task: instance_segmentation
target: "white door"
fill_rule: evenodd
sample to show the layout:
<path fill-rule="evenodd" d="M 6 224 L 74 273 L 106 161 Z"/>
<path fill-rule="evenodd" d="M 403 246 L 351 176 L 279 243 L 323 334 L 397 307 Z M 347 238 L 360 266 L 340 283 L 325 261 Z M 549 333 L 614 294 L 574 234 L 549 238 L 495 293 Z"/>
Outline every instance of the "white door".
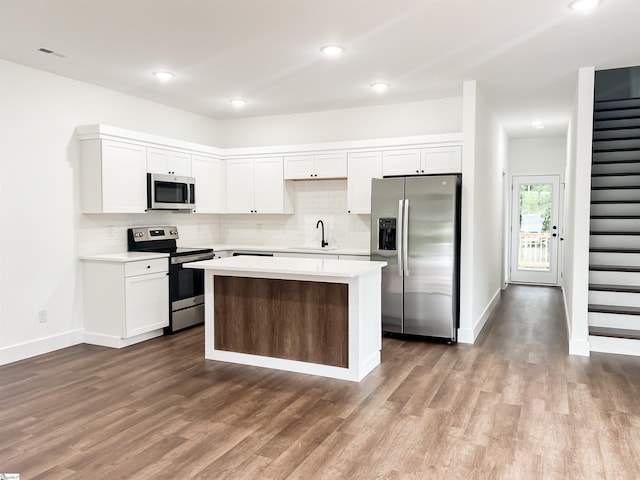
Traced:
<path fill-rule="evenodd" d="M 559 175 L 550 176 L 513 176 L 512 181 L 511 259 L 510 272 L 510 281 L 516 283 L 525 283 L 555 285 L 558 283 L 558 249 L 560 238 L 560 227 L 558 223 L 559 197 Z"/>

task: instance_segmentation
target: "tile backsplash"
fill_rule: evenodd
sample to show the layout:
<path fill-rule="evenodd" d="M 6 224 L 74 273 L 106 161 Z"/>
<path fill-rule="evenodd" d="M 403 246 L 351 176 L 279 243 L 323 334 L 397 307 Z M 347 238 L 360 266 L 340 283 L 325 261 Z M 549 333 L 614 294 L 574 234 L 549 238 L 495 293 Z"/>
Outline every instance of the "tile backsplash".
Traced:
<path fill-rule="evenodd" d="M 286 215 L 220 215 L 219 238 L 222 243 L 298 246 L 320 246 L 321 238 L 321 228 L 316 228 L 318 220 L 322 220 L 325 227 L 325 237 L 329 242 L 329 246 L 340 248 L 369 249 L 370 215 L 352 215 L 347 213 L 347 182 L 343 179 L 335 180 L 307 180 L 295 181 L 294 206 L 294 214 Z"/>
<path fill-rule="evenodd" d="M 132 226 L 163 225 L 177 225 L 180 233 L 179 245 L 189 245 L 240 244 L 274 246 L 320 246 L 321 229 L 316 227 L 317 221 L 322 220 L 325 227 L 325 235 L 330 247 L 367 250 L 369 246 L 370 215 L 353 215 L 347 213 L 347 181 L 343 179 L 331 180 L 303 180 L 294 182 L 294 214 L 282 215 L 201 215 L 167 212 L 151 212 L 144 214 L 123 214 L 79 215 L 78 255 L 86 255 L 126 251 L 126 230 Z"/>

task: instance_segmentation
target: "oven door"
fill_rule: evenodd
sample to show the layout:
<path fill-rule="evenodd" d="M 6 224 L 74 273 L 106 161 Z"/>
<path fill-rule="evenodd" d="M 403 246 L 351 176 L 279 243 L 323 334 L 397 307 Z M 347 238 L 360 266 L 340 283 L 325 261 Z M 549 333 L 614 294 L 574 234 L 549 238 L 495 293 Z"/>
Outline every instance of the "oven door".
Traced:
<path fill-rule="evenodd" d="M 170 286 L 169 290 L 170 302 L 170 325 L 165 329 L 165 333 L 172 334 L 187 328 L 204 323 L 204 270 L 183 268 L 186 263 L 194 261 L 205 260 L 214 258 L 213 253 L 200 254 L 186 255 L 170 258 Z"/>

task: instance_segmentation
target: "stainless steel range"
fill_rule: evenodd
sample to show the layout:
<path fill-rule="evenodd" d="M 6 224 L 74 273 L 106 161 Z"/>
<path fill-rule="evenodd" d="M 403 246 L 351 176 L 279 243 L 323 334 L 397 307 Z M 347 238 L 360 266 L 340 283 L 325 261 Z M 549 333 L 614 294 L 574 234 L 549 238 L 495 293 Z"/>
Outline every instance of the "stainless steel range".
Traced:
<path fill-rule="evenodd" d="M 128 251 L 136 251 L 169 253 L 169 326 L 164 329 L 166 334 L 171 334 L 204 322 L 204 272 L 199 270 L 183 268 L 184 264 L 190 262 L 210 259 L 214 258 L 213 249 L 178 248 L 176 242 L 179 237 L 177 226 L 161 226 L 159 227 L 140 227 L 128 229 Z"/>

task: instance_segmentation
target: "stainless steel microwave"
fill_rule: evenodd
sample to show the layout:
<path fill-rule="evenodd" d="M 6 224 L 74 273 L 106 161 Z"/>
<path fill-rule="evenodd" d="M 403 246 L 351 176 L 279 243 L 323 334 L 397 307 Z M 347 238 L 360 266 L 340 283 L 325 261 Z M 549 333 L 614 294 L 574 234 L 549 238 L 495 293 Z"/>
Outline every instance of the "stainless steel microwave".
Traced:
<path fill-rule="evenodd" d="M 147 210 L 191 210 L 195 209 L 195 179 L 191 177 L 161 174 L 147 173 Z"/>

